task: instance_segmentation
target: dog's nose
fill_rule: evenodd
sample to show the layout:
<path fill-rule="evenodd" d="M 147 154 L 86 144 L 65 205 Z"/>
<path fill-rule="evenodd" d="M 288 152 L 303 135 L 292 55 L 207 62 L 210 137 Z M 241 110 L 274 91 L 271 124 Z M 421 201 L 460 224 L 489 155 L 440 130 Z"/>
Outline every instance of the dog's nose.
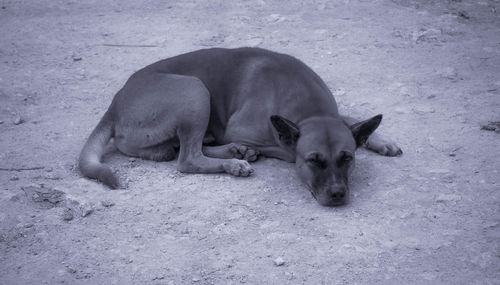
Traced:
<path fill-rule="evenodd" d="M 330 198 L 333 205 L 340 205 L 345 204 L 347 192 L 345 188 L 341 188 L 335 190 L 330 193 Z"/>
<path fill-rule="evenodd" d="M 338 191 L 340 192 L 335 192 L 331 194 L 331 196 L 334 200 L 337 199 L 343 199 L 345 197 L 345 193 L 343 192 Z"/>

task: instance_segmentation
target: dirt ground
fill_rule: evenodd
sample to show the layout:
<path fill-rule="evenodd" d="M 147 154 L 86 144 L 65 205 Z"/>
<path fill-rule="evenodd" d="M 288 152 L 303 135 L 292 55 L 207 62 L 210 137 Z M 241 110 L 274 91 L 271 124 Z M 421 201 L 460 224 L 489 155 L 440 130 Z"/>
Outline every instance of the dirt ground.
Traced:
<path fill-rule="evenodd" d="M 285 1 L 124 1 L 0 0 L 0 284 L 455 284 L 500 284 L 500 5 L 500 1 L 409 1 L 405 0 Z M 128 188 L 113 191 L 80 175 L 76 162 L 82 145 L 107 108 L 113 96 L 135 70 L 160 59 L 200 48 L 256 46 L 294 55 L 310 65 L 331 87 L 342 112 L 364 118 L 383 112 L 384 119 L 378 132 L 397 141 L 404 151 L 403 157 L 388 158 L 360 149 L 357 155 L 357 167 L 351 178 L 351 198 L 348 206 L 329 208 L 320 206 L 296 177 L 293 164 L 264 157 L 254 164 L 256 174 L 249 178 L 235 178 L 228 175 L 187 175 L 177 172 L 175 162 L 158 163 L 125 157 L 112 148 L 104 160 L 116 170 Z"/>

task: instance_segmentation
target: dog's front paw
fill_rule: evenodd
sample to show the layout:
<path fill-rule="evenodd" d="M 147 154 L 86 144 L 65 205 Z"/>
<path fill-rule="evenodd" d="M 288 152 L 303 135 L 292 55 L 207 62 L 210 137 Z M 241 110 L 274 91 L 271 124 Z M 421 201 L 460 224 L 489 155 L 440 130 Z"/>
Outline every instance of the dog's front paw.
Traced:
<path fill-rule="evenodd" d="M 223 163 L 223 167 L 225 171 L 226 172 L 232 175 L 237 176 L 241 176 L 245 177 L 251 175 L 254 171 L 253 169 L 248 162 L 244 160 L 234 159 L 229 159 L 228 161 Z"/>
<path fill-rule="evenodd" d="M 239 144 L 235 143 L 232 143 L 230 149 L 231 153 L 233 154 L 234 158 L 241 159 L 251 162 L 256 161 L 258 157 L 259 153 L 258 151 L 250 148 L 244 145 Z"/>
<path fill-rule="evenodd" d="M 259 151 L 252 149 L 247 147 L 247 151 L 245 153 L 243 157 L 243 159 L 249 162 L 253 162 L 257 160 L 258 159 Z"/>
<path fill-rule="evenodd" d="M 386 156 L 399 156 L 403 154 L 403 152 L 401 148 L 395 143 L 390 141 L 386 141 L 382 139 L 378 138 L 371 139 L 371 138 L 367 141 L 366 146 L 367 148 L 380 154 Z"/>

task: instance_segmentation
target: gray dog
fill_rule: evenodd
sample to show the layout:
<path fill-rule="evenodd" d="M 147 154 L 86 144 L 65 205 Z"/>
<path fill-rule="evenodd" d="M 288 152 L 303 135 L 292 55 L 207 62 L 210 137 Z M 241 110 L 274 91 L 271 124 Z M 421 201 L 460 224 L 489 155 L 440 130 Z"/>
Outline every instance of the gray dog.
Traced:
<path fill-rule="evenodd" d="M 321 205 L 330 206 L 345 204 L 348 196 L 348 177 L 354 166 L 355 149 L 363 145 L 383 155 L 392 156 L 402 155 L 401 149 L 393 143 L 383 140 L 372 134 L 381 122 L 382 114 L 360 122 L 339 115 L 334 97 L 320 77 L 302 62 L 291 56 L 255 48 L 223 49 L 217 48 L 196 51 L 163 60 L 150 65 L 134 73 L 114 98 L 109 108 L 90 136 L 80 155 L 79 168 L 84 175 L 101 181 L 112 188 L 119 187 L 119 181 L 109 167 L 101 163 L 105 148 L 112 136 L 119 151 L 127 155 L 158 161 L 174 160 L 178 148 L 178 170 L 182 172 L 199 173 L 226 172 L 236 176 L 249 176 L 254 171 L 248 162 L 255 161 L 259 155 L 276 158 L 295 163 L 298 175 Z"/>

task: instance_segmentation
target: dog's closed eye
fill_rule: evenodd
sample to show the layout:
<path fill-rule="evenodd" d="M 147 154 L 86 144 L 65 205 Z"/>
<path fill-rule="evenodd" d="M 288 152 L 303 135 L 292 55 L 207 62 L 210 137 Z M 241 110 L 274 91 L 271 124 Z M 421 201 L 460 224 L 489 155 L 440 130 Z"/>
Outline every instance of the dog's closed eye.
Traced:
<path fill-rule="evenodd" d="M 344 151 L 342 151 L 340 155 L 338 160 L 337 161 L 338 165 L 341 166 L 349 164 L 353 159 L 353 155 L 351 153 Z"/>
<path fill-rule="evenodd" d="M 327 168 L 328 163 L 327 162 L 323 155 L 322 155 L 319 153 L 313 153 L 309 155 L 308 155 L 306 159 L 306 161 L 309 165 L 323 169 Z"/>

